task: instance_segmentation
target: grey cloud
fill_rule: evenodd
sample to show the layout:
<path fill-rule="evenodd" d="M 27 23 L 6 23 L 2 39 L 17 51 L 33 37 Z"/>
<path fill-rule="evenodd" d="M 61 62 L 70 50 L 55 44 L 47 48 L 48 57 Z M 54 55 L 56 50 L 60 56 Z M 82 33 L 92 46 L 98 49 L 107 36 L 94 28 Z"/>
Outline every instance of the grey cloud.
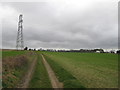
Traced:
<path fill-rule="evenodd" d="M 117 25 L 117 10 L 116 6 L 117 4 L 110 2 L 103 2 L 95 3 L 87 9 L 80 11 L 82 9 L 75 10 L 74 12 L 74 7 L 72 11 L 71 8 L 73 7 L 72 5 L 69 11 L 69 7 L 65 8 L 61 11 L 59 10 L 59 6 L 56 7 L 49 2 L 31 3 L 32 2 L 28 3 L 23 2 L 19 3 L 5 3 L 2 5 L 6 5 L 13 8 L 18 12 L 23 14 L 24 16 L 24 24 L 23 22 L 24 28 L 24 37 L 25 45 L 29 47 L 40 48 L 38 47 L 49 48 L 68 48 L 72 49 L 77 48 L 75 49 L 84 48 L 117 48 L 118 39 L 117 32 L 118 34 Z M 10 22 L 10 21 L 5 20 L 2 24 L 3 24 L 3 46 L 5 46 L 5 48 L 13 48 L 14 45 L 13 45 L 16 39 L 16 31 L 17 33 L 16 24 L 18 23 L 14 24 L 14 23 L 10 25 L 5 23 Z"/>

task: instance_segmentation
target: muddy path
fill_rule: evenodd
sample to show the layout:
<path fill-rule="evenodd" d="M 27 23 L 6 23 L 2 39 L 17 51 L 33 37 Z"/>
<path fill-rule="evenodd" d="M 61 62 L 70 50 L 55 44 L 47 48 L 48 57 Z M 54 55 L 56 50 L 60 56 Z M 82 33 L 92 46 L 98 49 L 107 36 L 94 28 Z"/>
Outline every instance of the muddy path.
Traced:
<path fill-rule="evenodd" d="M 42 54 L 41 55 L 43 60 L 42 60 L 45 67 L 48 73 L 49 78 L 51 82 L 52 87 L 57 90 L 60 89 L 64 88 L 63 87 L 63 84 L 59 82 L 59 81 L 56 76 L 54 72 L 46 60 Z"/>
<path fill-rule="evenodd" d="M 20 84 L 17 85 L 17 88 L 29 88 L 28 85 L 29 87 L 29 83 L 31 79 L 35 69 L 35 66 L 37 62 L 37 60 L 38 56 L 35 52 L 36 56 L 33 61 L 28 70 L 28 71 L 24 77 L 21 81 Z"/>

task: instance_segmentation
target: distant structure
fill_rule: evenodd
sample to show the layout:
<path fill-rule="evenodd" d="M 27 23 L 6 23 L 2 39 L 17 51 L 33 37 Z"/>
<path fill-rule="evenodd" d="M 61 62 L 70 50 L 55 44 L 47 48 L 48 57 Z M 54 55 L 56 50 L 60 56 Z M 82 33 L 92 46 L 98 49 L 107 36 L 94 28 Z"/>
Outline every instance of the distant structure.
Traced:
<path fill-rule="evenodd" d="M 24 48 L 23 33 L 23 27 L 22 22 L 23 24 L 23 18 L 22 20 L 23 16 L 21 13 L 19 16 L 18 29 L 17 35 L 16 48 L 18 50 L 23 50 Z"/>

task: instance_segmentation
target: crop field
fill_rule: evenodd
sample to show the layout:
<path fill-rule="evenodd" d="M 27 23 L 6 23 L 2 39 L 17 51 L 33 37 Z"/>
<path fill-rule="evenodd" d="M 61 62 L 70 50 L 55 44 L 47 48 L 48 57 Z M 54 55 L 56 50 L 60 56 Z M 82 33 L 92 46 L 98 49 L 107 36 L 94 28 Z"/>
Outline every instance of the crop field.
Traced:
<path fill-rule="evenodd" d="M 67 74 L 62 72 L 62 71 L 56 69 L 60 67 L 61 67 L 67 72 L 73 76 L 76 80 L 77 81 L 79 81 L 80 85 L 86 88 L 113 88 L 118 87 L 118 55 L 114 54 L 102 53 L 80 53 L 62 52 L 43 52 L 46 57 L 46 58 L 53 68 L 59 77 L 63 76 L 61 82 L 62 80 L 63 82 L 70 79 L 68 78 L 70 75 L 67 76 Z M 65 75 L 67 77 L 65 78 L 64 79 Z M 64 75 L 62 74 L 66 74 Z M 57 65 L 59 66 L 56 66 Z M 54 68 L 55 67 L 57 68 Z"/>
<path fill-rule="evenodd" d="M 48 63 L 53 71 L 52 76 L 54 73 L 56 77 L 64 89 L 65 88 L 117 88 L 118 86 L 118 54 L 102 53 L 89 53 L 69 52 L 57 52 L 39 51 L 2 51 L 2 86 L 5 88 L 28 87 L 26 88 L 52 88 L 53 86 L 50 75 L 48 71 L 45 66 L 45 63 L 42 56 L 43 55 L 45 59 Z M 26 83 L 26 80 L 29 84 L 28 85 L 23 83 Z"/>

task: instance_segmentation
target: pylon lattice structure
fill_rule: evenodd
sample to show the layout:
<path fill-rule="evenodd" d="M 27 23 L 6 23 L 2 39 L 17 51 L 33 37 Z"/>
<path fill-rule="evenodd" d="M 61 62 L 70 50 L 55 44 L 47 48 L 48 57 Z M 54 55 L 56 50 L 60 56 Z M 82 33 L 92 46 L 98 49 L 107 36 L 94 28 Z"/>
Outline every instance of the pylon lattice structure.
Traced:
<path fill-rule="evenodd" d="M 23 50 L 24 46 L 23 35 L 23 27 L 22 22 L 23 24 L 23 18 L 22 20 L 23 16 L 21 13 L 19 17 L 18 27 L 17 38 L 16 45 L 16 49 L 19 50 Z"/>

